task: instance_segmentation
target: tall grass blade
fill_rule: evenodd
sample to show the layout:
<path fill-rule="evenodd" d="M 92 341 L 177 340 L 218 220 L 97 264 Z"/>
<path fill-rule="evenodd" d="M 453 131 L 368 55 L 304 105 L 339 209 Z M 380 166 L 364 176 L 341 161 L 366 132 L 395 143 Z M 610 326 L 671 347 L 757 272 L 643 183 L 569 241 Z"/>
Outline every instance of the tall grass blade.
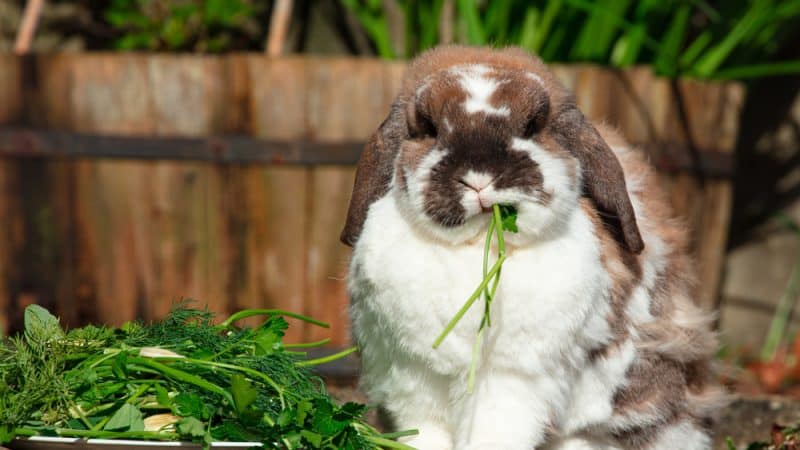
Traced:
<path fill-rule="evenodd" d="M 521 33 L 518 39 L 519 45 L 523 48 L 538 54 L 539 48 L 535 45 L 536 39 L 536 34 L 539 27 L 539 10 L 535 7 L 529 7 L 525 13 Z"/>
<path fill-rule="evenodd" d="M 705 31 L 696 37 L 683 53 L 680 57 L 678 63 L 682 69 L 691 66 L 700 55 L 711 43 L 713 39 L 713 35 L 711 31 Z"/>
<path fill-rule="evenodd" d="M 772 9 L 767 7 L 765 3 L 772 3 L 762 1 L 751 4 L 750 8 L 744 15 L 721 41 L 706 52 L 695 64 L 690 72 L 701 77 L 710 77 L 721 66 L 734 50 L 739 45 L 751 35 L 756 33 L 759 29 L 765 23 L 772 13 Z"/>
<path fill-rule="evenodd" d="M 578 60 L 587 60 L 600 61 L 609 54 L 614 37 L 617 33 L 621 23 L 625 22 L 625 16 L 630 4 L 630 0 L 599 0 L 583 7 L 589 15 L 587 21 L 578 36 L 576 44 L 571 53 L 571 57 Z M 574 0 L 568 0 L 571 5 L 585 4 L 585 2 L 578 2 Z"/>
<path fill-rule="evenodd" d="M 541 21 L 534 33 L 530 46 L 531 50 L 537 53 L 541 52 L 545 41 L 551 34 L 551 29 L 555 19 L 561 10 L 563 5 L 563 0 L 552 0 L 547 2 L 547 5 L 544 10 Z"/>
<path fill-rule="evenodd" d="M 775 76 L 788 75 L 800 75 L 800 60 L 794 60 L 792 61 L 786 61 L 733 67 L 722 69 L 713 74 L 713 78 L 720 79 L 735 79 L 742 80 Z"/>
<path fill-rule="evenodd" d="M 457 5 L 458 11 L 461 18 L 462 22 L 466 28 L 467 43 L 475 45 L 486 45 L 486 36 L 481 22 L 477 4 L 474 0 L 458 0 Z"/>
<path fill-rule="evenodd" d="M 690 5 L 685 4 L 679 7 L 669 25 L 662 41 L 660 49 L 656 56 L 654 63 L 654 69 L 657 74 L 672 77 L 676 76 L 679 71 L 678 57 L 684 40 L 689 23 L 691 9 Z"/>

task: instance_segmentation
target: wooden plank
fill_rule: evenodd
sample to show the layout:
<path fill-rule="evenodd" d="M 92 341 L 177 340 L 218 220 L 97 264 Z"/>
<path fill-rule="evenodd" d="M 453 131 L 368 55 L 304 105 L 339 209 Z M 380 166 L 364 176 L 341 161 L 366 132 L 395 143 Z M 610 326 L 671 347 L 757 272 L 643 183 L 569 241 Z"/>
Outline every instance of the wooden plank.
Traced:
<path fill-rule="evenodd" d="M 152 163 L 100 161 L 77 161 L 76 221 L 78 225 L 78 241 L 81 249 L 78 278 L 89 281 L 87 285 L 92 291 L 85 296 L 96 301 L 96 320 L 101 323 L 116 325 L 146 314 L 143 303 L 145 291 L 141 274 L 147 249 L 142 241 L 147 235 L 143 225 L 148 220 L 147 211 L 135 200 L 144 196 L 151 176 Z M 70 85 L 60 95 L 65 97 L 68 108 L 63 117 L 70 117 L 70 130 L 91 133 L 116 133 L 134 135 L 148 135 L 156 132 L 151 109 L 151 96 L 146 57 L 138 55 L 116 55 L 90 54 L 77 57 L 69 64 Z"/>
<path fill-rule="evenodd" d="M 364 145 L 364 141 L 319 142 L 302 139 L 290 140 L 262 139 L 239 135 L 232 136 L 188 137 L 172 135 L 166 136 L 147 136 L 105 135 L 90 133 L 78 133 L 51 129 L 10 127 L 0 126 L 0 156 L 24 158 L 44 158 L 48 157 L 71 158 L 102 158 L 150 160 L 199 161 L 217 163 L 256 163 L 282 165 L 355 164 Z"/>
<path fill-rule="evenodd" d="M 306 169 L 230 165 L 225 168 L 223 183 L 226 191 L 222 198 L 228 230 L 231 272 L 229 293 L 232 309 L 253 308 L 277 308 L 297 312 L 304 312 L 304 292 L 305 252 L 308 218 L 305 212 L 308 184 Z M 246 116 L 251 119 L 250 131 L 254 136 L 275 139 L 292 139 L 306 136 L 306 79 L 304 75 L 307 65 L 306 60 L 290 58 L 275 60 L 257 56 L 247 57 L 246 64 L 251 87 Z M 290 328 L 286 336 L 287 342 L 300 342 L 304 337 L 306 324 L 290 319 Z"/>
<path fill-rule="evenodd" d="M 731 180 L 706 179 L 704 184 L 698 186 L 698 196 L 702 200 L 694 199 L 695 205 L 699 205 L 695 243 L 695 250 L 699 264 L 699 302 L 709 309 L 718 307 L 722 272 L 726 251 L 733 198 L 733 189 Z M 701 83 L 687 80 L 680 83 L 680 87 L 685 104 L 688 122 L 692 125 L 692 138 L 695 145 L 701 148 L 713 143 L 715 150 L 727 154 L 733 154 L 738 133 L 739 118 L 744 98 L 742 87 L 736 84 L 719 84 Z"/>
<path fill-rule="evenodd" d="M 0 160 L 0 229 L 4 235 L 0 242 L 0 335 L 7 333 L 9 329 L 12 289 L 14 281 L 16 247 L 14 243 L 19 241 L 16 237 L 14 222 L 18 215 L 16 207 L 18 195 L 13 189 L 16 179 L 15 161 Z M 0 124 L 11 124 L 19 121 L 22 109 L 21 85 L 22 85 L 20 60 L 10 55 L 0 55 Z"/>
<path fill-rule="evenodd" d="M 325 167 L 311 169 L 310 228 L 308 247 L 307 304 L 311 315 L 333 324 L 331 335 L 333 345 L 345 345 L 349 340 L 349 326 L 346 312 L 348 303 L 346 292 L 345 277 L 350 250 L 339 242 L 339 232 L 343 225 L 355 173 L 352 168 Z M 396 79 L 388 66 L 380 62 L 366 60 L 355 63 L 348 59 L 327 59 L 324 64 L 315 64 L 309 72 L 309 120 L 310 134 L 316 139 L 328 141 L 360 139 L 365 140 L 373 133 L 388 112 L 394 93 L 387 82 L 396 83 Z M 327 330 L 311 329 L 307 339 L 316 340 L 326 336 Z"/>
<path fill-rule="evenodd" d="M 158 272 L 147 272 L 145 297 L 148 313 L 160 318 L 171 308 L 171 300 L 178 296 L 195 299 L 200 306 L 208 306 L 212 312 L 227 313 L 227 299 L 224 294 L 225 278 L 219 274 L 222 258 L 217 230 L 225 218 L 213 213 L 208 200 L 214 169 L 207 163 L 162 163 L 156 164 L 153 183 L 149 183 L 151 200 L 146 203 L 161 213 L 153 220 L 155 227 L 148 241 L 153 256 L 153 266 Z M 228 102 L 226 85 L 223 81 L 225 67 L 222 58 L 193 56 L 157 55 L 148 59 L 149 82 L 152 95 L 152 109 L 156 135 L 201 136 L 215 133 L 222 130 L 224 105 Z"/>
<path fill-rule="evenodd" d="M 82 239 L 89 255 L 82 266 L 91 273 L 99 305 L 98 312 L 100 321 L 116 324 L 137 317 L 152 319 L 163 316 L 177 299 L 196 298 L 200 306 L 208 304 L 213 311 L 225 312 L 227 308 L 223 278 L 214 276 L 222 263 L 217 241 L 219 224 L 208 222 L 225 220 L 212 214 L 207 199 L 212 168 L 202 163 L 83 161 L 78 163 L 78 210 Z M 219 58 L 197 58 L 149 55 L 118 58 L 99 55 L 80 59 L 74 66 L 71 97 L 84 99 L 73 104 L 74 129 L 87 132 L 195 136 L 218 132 L 222 128 L 221 109 L 226 100 L 219 78 L 223 66 Z"/>
<path fill-rule="evenodd" d="M 4 161 L 0 161 L 0 228 L 3 238 L 0 242 L 0 334 L 6 334 L 12 329 L 19 329 L 19 315 L 14 302 L 17 288 L 20 268 L 17 263 L 24 235 L 23 228 L 22 214 L 20 209 L 19 172 L 16 166 Z"/>
<path fill-rule="evenodd" d="M 60 315 L 64 324 L 69 326 L 77 323 L 79 309 L 74 307 L 72 262 L 74 257 L 73 232 L 70 214 L 73 197 L 73 168 L 71 163 L 55 159 L 48 161 L 23 160 L 3 163 L 8 174 L 8 189 L 12 197 L 7 199 L 10 207 L 7 211 L 13 224 L 14 236 L 9 243 L 14 246 L 12 275 L 13 285 L 6 299 L 15 315 L 12 324 L 18 329 L 21 319 L 22 309 L 29 304 L 38 303 L 52 310 Z M 6 86 L 2 89 L 15 89 L 20 100 L 10 121 L 19 123 L 36 115 L 38 102 L 41 96 L 39 88 L 35 82 L 39 80 L 37 60 L 31 57 L 17 59 L 16 85 Z"/>
<path fill-rule="evenodd" d="M 22 60 L 9 54 L 0 54 L 0 124 L 11 124 L 19 121 L 22 112 L 23 100 L 21 93 L 22 85 Z"/>

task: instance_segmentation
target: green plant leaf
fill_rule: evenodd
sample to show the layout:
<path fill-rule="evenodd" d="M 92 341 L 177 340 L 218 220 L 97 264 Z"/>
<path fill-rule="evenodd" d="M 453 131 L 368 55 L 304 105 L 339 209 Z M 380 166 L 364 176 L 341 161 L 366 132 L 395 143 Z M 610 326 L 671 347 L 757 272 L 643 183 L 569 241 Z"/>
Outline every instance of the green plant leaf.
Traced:
<path fill-rule="evenodd" d="M 131 404 L 125 403 L 114 413 L 102 429 L 109 431 L 144 431 L 143 413 L 138 408 Z"/>
<path fill-rule="evenodd" d="M 306 430 L 301 430 L 300 433 L 302 437 L 306 440 L 315 448 L 319 448 L 322 443 L 322 435 Z"/>
<path fill-rule="evenodd" d="M 738 66 L 720 69 L 712 77 L 719 79 L 737 79 L 742 80 L 747 79 L 786 75 L 793 75 L 800 74 L 800 60 L 786 61 L 779 62 Z"/>
<path fill-rule="evenodd" d="M 157 383 L 154 388 L 156 392 L 156 398 L 158 402 L 161 406 L 168 407 L 172 407 L 173 403 L 166 388 Z"/>
<path fill-rule="evenodd" d="M 516 209 L 512 206 L 508 205 L 500 205 L 500 209 L 502 222 L 502 227 L 504 231 L 508 231 L 513 233 L 517 233 L 518 229 L 516 223 L 518 213 Z"/>
<path fill-rule="evenodd" d="M 251 383 L 240 374 L 234 374 L 231 379 L 231 391 L 234 401 L 234 405 L 238 413 L 241 414 L 245 412 L 255 401 L 258 395 L 258 390 L 253 387 Z"/>
<path fill-rule="evenodd" d="M 204 437 L 206 434 L 206 429 L 203 422 L 194 417 L 185 417 L 176 422 L 176 429 L 181 435 L 193 437 L 193 438 Z"/>
<path fill-rule="evenodd" d="M 547 4 L 542 15 L 542 18 L 531 42 L 531 50 L 537 53 L 541 52 L 543 46 L 545 41 L 550 35 L 550 31 L 553 24 L 563 5 L 563 0 L 550 0 Z"/>
<path fill-rule="evenodd" d="M 654 63 L 656 73 L 664 76 L 673 77 L 677 75 L 679 70 L 678 59 L 681 47 L 689 24 L 691 8 L 687 3 L 678 8 L 663 38 Z"/>
<path fill-rule="evenodd" d="M 485 45 L 487 42 L 486 35 L 480 20 L 480 15 L 478 9 L 477 2 L 470 0 L 458 0 L 457 3 L 458 12 L 465 27 L 466 27 L 467 43 L 474 45 Z"/>
<path fill-rule="evenodd" d="M 24 316 L 25 337 L 30 341 L 42 342 L 42 343 L 57 339 L 62 339 L 65 335 L 63 330 L 62 330 L 58 319 L 41 306 L 35 304 L 31 304 L 25 309 Z"/>
<path fill-rule="evenodd" d="M 184 417 L 193 416 L 202 419 L 207 419 L 210 415 L 201 398 L 197 395 L 189 393 L 181 393 L 174 397 L 172 400 L 173 411 L 176 415 Z"/>

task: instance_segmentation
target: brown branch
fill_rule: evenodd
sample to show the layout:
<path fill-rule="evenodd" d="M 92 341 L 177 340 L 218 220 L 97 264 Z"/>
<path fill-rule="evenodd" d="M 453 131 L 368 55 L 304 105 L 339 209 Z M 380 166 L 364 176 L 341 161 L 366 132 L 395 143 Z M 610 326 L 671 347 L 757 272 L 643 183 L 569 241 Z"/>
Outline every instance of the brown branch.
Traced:
<path fill-rule="evenodd" d="M 14 52 L 20 55 L 28 53 L 30 49 L 41 14 L 44 4 L 44 0 L 28 0 L 25 7 L 22 21 L 15 40 Z"/>
<path fill-rule="evenodd" d="M 267 55 L 271 57 L 276 57 L 282 54 L 289 24 L 291 17 L 291 13 L 293 4 L 293 0 L 277 0 L 271 15 L 269 33 L 266 48 Z"/>

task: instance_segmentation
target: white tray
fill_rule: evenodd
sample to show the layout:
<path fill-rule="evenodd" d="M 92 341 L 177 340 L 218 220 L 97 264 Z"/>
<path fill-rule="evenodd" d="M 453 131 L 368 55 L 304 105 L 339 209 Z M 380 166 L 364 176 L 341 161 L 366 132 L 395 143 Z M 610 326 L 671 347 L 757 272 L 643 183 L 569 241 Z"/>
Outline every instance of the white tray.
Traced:
<path fill-rule="evenodd" d="M 201 445 L 196 443 L 172 441 L 155 441 L 108 439 L 94 439 L 35 436 L 28 438 L 18 438 L 7 444 L 9 449 L 14 450 L 129 450 L 141 448 L 148 450 L 169 450 L 177 448 L 186 449 L 202 449 Z M 220 450 L 257 448 L 261 448 L 261 444 L 256 442 L 215 442 L 211 444 L 211 448 Z"/>

